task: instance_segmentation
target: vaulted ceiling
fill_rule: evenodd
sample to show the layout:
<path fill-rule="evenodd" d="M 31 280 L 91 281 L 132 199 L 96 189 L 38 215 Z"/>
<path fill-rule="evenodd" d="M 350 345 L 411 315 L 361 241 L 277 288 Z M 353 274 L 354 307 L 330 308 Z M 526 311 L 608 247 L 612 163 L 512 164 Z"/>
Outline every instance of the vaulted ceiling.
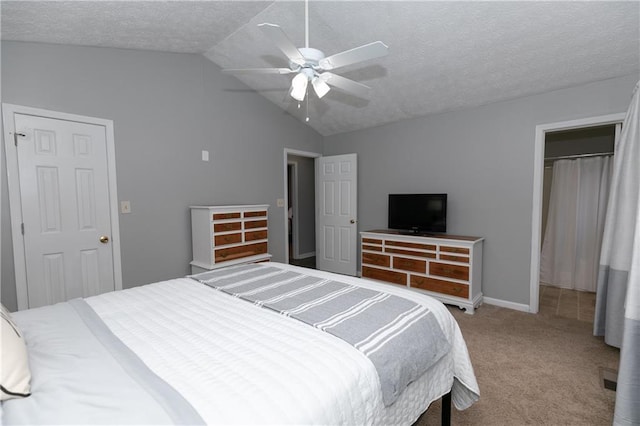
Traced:
<path fill-rule="evenodd" d="M 485 104 L 640 72 L 640 3 L 636 1 L 618 2 L 577 1 L 529 2 L 391 1 L 337 1 L 309 0 L 309 45 L 329 55 L 381 39 L 389 48 L 389 54 L 384 57 L 338 69 L 335 73 L 370 86 L 372 90 L 366 99 L 332 90 L 320 100 L 313 94 L 301 106 L 288 95 L 292 75 L 237 75 L 245 84 L 303 121 L 308 113 L 310 125 L 324 136 L 356 130 L 414 117 Z M 27 41 L 203 54 L 222 68 L 287 67 L 288 63 L 283 54 L 256 25 L 266 22 L 279 25 L 297 46 L 304 46 L 304 1 L 5 1 L 1 2 L 1 35 L 3 40 Z"/>

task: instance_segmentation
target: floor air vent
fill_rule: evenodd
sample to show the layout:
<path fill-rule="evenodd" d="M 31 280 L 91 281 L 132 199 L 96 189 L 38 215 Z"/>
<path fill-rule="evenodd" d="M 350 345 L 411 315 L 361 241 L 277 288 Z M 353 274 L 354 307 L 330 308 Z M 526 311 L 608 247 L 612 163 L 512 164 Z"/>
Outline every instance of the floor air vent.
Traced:
<path fill-rule="evenodd" d="M 600 382 L 603 388 L 609 390 L 616 391 L 617 383 L 617 370 L 607 368 L 599 367 L 600 377 Z"/>

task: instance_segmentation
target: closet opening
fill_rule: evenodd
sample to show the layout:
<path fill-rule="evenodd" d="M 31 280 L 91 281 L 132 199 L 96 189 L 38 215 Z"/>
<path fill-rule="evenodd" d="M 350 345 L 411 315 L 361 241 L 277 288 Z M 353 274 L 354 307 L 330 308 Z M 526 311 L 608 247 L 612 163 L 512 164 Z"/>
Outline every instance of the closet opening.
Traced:
<path fill-rule="evenodd" d="M 544 180 L 544 175 L 553 172 L 553 165 L 560 161 L 604 157 L 611 159 L 615 148 L 612 149 L 611 134 L 613 128 L 613 147 L 619 135 L 626 113 L 612 114 L 537 125 L 535 131 L 531 239 L 530 293 L 528 311 L 532 313 L 538 313 L 540 303 L 541 289 L 540 285 L 543 241 L 546 231 L 549 227 L 549 218 L 548 211 L 552 209 L 551 179 Z M 563 252 L 559 257 L 563 259 L 572 257 Z M 547 199 L 543 214 L 543 201 L 546 197 Z M 599 262 L 599 257 L 594 265 L 595 268 Z M 588 190 L 584 194 L 592 194 Z"/>
<path fill-rule="evenodd" d="M 616 134 L 616 124 L 547 132 L 545 136 L 541 227 L 539 313 L 569 318 L 592 323 L 594 318 L 599 258 L 611 177 Z"/>

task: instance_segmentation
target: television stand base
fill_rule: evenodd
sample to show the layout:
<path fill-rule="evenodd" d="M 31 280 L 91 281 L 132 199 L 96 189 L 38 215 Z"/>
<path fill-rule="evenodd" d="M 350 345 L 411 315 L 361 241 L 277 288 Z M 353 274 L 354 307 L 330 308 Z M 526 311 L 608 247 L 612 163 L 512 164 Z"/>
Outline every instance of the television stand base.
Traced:
<path fill-rule="evenodd" d="M 407 234 L 394 230 L 379 230 L 373 231 L 361 232 L 362 277 L 369 278 L 403 286 L 428 294 L 444 303 L 460 307 L 470 314 L 482 303 L 482 291 L 481 287 L 483 238 L 442 234 Z"/>

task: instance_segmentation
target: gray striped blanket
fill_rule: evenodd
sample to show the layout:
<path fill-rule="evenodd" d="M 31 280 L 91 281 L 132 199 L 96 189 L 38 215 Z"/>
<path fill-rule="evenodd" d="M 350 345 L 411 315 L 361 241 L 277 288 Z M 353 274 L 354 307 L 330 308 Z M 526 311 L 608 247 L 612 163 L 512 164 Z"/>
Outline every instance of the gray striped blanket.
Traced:
<path fill-rule="evenodd" d="M 407 385 L 419 377 L 449 351 L 450 345 L 433 314 L 425 306 L 401 297 L 340 282 L 260 264 L 246 264 L 202 273 L 191 277 L 215 289 L 296 319 L 340 338 L 353 346 L 369 358 L 376 368 L 381 384 L 384 404 L 388 406 L 394 402 Z"/>

